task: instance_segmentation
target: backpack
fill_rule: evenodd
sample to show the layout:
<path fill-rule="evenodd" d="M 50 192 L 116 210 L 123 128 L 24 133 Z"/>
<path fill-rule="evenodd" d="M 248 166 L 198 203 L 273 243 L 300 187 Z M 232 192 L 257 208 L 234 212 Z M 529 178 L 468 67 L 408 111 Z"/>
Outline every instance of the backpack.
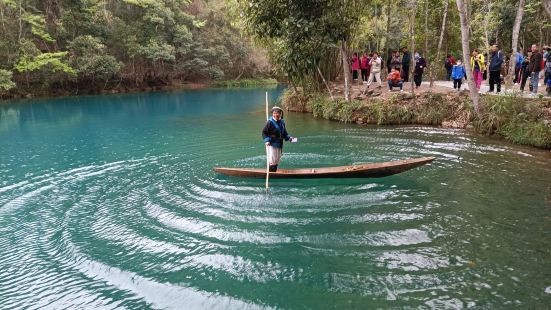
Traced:
<path fill-rule="evenodd" d="M 446 58 L 445 63 L 445 68 L 446 68 L 448 69 L 453 67 L 449 58 Z"/>

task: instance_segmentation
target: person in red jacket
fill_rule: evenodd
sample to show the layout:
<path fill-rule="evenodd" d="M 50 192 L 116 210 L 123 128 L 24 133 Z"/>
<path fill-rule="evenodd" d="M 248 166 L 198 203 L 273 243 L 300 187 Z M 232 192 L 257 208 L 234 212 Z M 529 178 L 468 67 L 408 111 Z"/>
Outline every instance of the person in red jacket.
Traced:
<path fill-rule="evenodd" d="M 392 68 L 391 71 L 387 77 L 388 87 L 389 85 L 389 91 L 393 91 L 393 87 L 399 87 L 401 92 L 402 90 L 403 92 L 402 86 L 403 88 L 403 83 L 401 78 L 400 71 L 396 70 L 396 68 Z"/>
<path fill-rule="evenodd" d="M 369 60 L 368 56 L 366 52 L 364 52 L 360 60 L 361 77 L 363 82 L 363 83 L 367 83 L 368 75 L 369 64 Z"/>

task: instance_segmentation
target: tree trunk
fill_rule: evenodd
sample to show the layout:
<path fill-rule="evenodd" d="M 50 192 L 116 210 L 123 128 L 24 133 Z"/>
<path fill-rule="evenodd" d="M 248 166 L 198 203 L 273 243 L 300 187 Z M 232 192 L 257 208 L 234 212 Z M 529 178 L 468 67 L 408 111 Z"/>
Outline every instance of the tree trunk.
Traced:
<path fill-rule="evenodd" d="M 22 30 L 22 4 L 20 0 L 19 2 L 19 26 L 18 39 L 18 43 L 21 44 Z"/>
<path fill-rule="evenodd" d="M 445 30 L 446 29 L 447 17 L 449 2 L 449 0 L 446 0 L 444 4 L 444 13 L 443 17 L 442 24 L 439 41 L 437 49 L 437 52 L 435 60 L 429 71 L 430 75 L 430 86 L 428 87 L 432 88 L 433 86 L 435 72 L 436 68 L 440 62 L 440 54 L 442 46 Z"/>
<path fill-rule="evenodd" d="M 61 7 L 58 0 L 44 0 L 43 3 L 43 8 L 45 15 L 46 25 L 49 32 L 55 33 L 57 20 L 58 21 L 60 19 L 61 13 Z"/>
<path fill-rule="evenodd" d="M 429 60 L 429 44 L 428 37 L 429 33 L 428 24 L 428 14 L 429 16 L 428 7 L 428 1 L 430 0 L 426 0 L 424 1 L 425 7 L 424 6 L 425 12 L 424 11 L 425 16 L 424 23 L 425 39 L 424 45 L 424 51 L 425 59 Z"/>
<path fill-rule="evenodd" d="M 463 57 L 465 60 L 469 59 L 470 49 L 469 43 L 470 39 L 469 28 L 469 21 L 466 15 L 466 9 L 465 4 L 463 0 L 456 0 L 457 5 L 460 17 L 461 37 L 462 43 Z M 473 105 L 476 113 L 479 117 L 481 114 L 481 109 L 479 105 L 479 96 L 478 91 L 473 80 L 473 76 L 471 64 L 465 66 L 467 74 L 467 78 L 471 100 L 473 101 Z"/>
<path fill-rule="evenodd" d="M 507 76 L 505 82 L 505 88 L 506 90 L 510 88 L 512 83 L 513 77 L 515 72 L 516 54 L 517 56 L 518 39 L 520 28 L 522 20 L 524 9 L 525 0 L 519 0 L 519 4 L 515 21 L 513 29 L 512 38 L 512 54 L 510 58 L 509 68 Z"/>
<path fill-rule="evenodd" d="M 550 20 L 551 18 L 551 1 L 543 1 L 543 5 L 549 17 Z"/>
<path fill-rule="evenodd" d="M 390 16 L 391 1 L 389 0 L 387 2 L 387 16 L 386 35 L 385 43 L 386 47 L 386 54 L 384 54 L 388 57 L 390 49 L 389 43 L 390 34 L 389 36 L 390 28 L 390 24 L 391 14 Z"/>
<path fill-rule="evenodd" d="M 415 56 L 414 58 L 415 50 L 415 38 L 414 34 L 416 10 L 416 0 L 413 0 L 411 13 L 409 19 L 411 47 L 410 55 L 411 59 L 410 66 L 411 88 L 411 92 L 414 97 L 415 94 L 414 74 L 415 66 Z"/>
<path fill-rule="evenodd" d="M 540 50 L 543 46 L 543 27 L 538 27 L 539 29 L 539 43 L 538 48 L 540 48 Z"/>
<path fill-rule="evenodd" d="M 345 101 L 349 101 L 350 99 L 349 93 L 350 89 L 350 67 L 348 61 L 348 55 L 346 47 L 346 40 L 344 39 L 342 40 L 341 41 L 341 54 L 343 66 L 344 78 L 344 96 Z"/>

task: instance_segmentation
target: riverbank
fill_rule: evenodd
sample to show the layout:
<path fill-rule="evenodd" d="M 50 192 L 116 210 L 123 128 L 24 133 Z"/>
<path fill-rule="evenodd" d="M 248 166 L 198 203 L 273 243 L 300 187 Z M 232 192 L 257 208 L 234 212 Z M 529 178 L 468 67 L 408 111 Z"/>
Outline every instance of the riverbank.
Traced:
<path fill-rule="evenodd" d="M 25 88 L 15 89 L 8 93 L 0 96 L 0 104 L 4 101 L 18 99 L 71 96 L 86 95 L 99 95 L 123 93 L 153 92 L 158 91 L 168 91 L 192 89 L 200 89 L 212 87 L 223 88 L 227 88 L 232 87 L 237 88 L 267 86 L 278 85 L 278 80 L 271 78 L 253 78 L 255 79 L 223 80 L 173 81 L 165 83 L 153 83 L 137 85 L 130 83 L 114 83 L 108 86 L 102 85 L 90 85 L 83 87 L 83 85 L 74 85 L 71 87 L 67 85 L 45 89 L 23 89 Z"/>
<path fill-rule="evenodd" d="M 475 114 L 467 91 L 459 92 L 436 87 L 431 90 L 427 88 L 418 90 L 413 96 L 410 91 L 398 92 L 390 92 L 384 88 L 377 88 L 367 91 L 362 87 L 353 88 L 351 93 L 353 100 L 346 102 L 342 99 L 342 89 L 335 85 L 331 85 L 333 100 L 328 93 L 306 93 L 299 89 L 297 91 L 290 89 L 282 96 L 282 105 L 289 111 L 312 113 L 316 117 L 343 122 L 352 122 L 361 125 L 366 124 L 389 125 L 429 125 L 447 128 L 462 128 L 478 133 L 506 139 L 514 143 L 533 146 L 544 149 L 551 149 L 551 98 L 535 98 L 527 99 L 512 95 L 492 96 L 486 95 L 481 97 L 481 102 L 485 108 L 485 112 L 479 116 Z"/>

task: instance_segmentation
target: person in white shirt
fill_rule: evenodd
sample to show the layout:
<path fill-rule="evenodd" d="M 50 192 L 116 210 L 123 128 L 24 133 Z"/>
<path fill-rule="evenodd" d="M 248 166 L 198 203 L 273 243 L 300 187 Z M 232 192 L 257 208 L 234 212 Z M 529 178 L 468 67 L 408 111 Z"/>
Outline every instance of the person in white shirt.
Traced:
<path fill-rule="evenodd" d="M 369 76 L 367 83 L 367 88 L 369 88 L 374 78 L 375 78 L 379 86 L 378 86 L 380 89 L 382 85 L 381 80 L 380 71 L 381 73 L 381 59 L 376 51 L 375 53 L 374 51 L 372 59 L 370 61 L 371 70 Z"/>

